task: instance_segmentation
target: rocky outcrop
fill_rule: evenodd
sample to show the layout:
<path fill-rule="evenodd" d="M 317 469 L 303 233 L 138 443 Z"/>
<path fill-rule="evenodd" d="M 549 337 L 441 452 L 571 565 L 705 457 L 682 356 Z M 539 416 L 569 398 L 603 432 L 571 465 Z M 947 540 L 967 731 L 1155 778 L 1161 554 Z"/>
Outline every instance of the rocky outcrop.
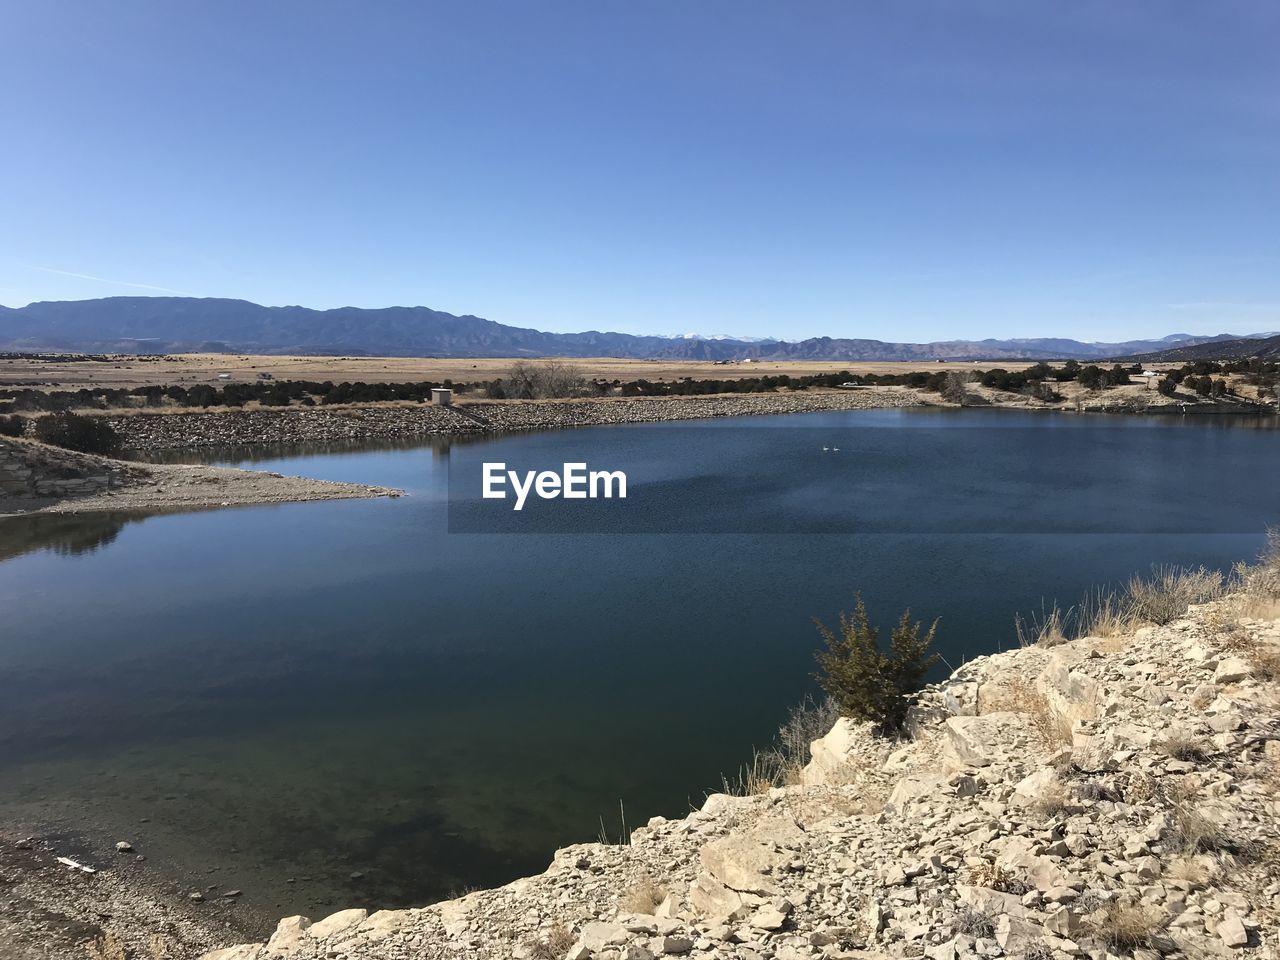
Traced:
<path fill-rule="evenodd" d="M 0 500 L 7 498 L 28 500 L 82 497 L 116 488 L 130 481 L 139 471 L 122 462 L 78 453 L 29 441 L 0 439 Z"/>
<path fill-rule="evenodd" d="M 888 744 L 846 719 L 815 745 L 800 784 L 746 797 L 716 795 L 683 820 L 656 818 L 632 834 L 629 846 L 580 845 L 558 851 L 546 874 L 416 910 L 340 913 L 312 925 L 305 917 L 285 920 L 270 941 L 212 954 L 205 960 L 389 960 L 403 958 L 626 960 L 683 957 L 724 960 L 1028 958 L 1032 960 L 1199 958 L 1273 956 L 1280 897 L 1280 692 L 1273 674 L 1280 661 L 1280 621 L 1250 619 L 1229 599 L 1194 609 L 1180 621 L 1125 637 L 1089 638 L 1049 649 L 1030 648 L 975 660 L 923 695 L 911 740 Z M 635 889 L 656 890 L 652 906 L 637 914 Z"/>

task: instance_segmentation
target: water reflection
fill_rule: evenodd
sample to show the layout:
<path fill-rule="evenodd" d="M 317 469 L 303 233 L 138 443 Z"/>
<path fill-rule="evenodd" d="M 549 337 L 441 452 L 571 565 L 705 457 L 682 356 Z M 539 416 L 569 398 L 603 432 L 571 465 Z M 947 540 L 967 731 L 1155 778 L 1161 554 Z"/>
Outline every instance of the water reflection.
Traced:
<path fill-rule="evenodd" d="M 148 513 L 109 512 L 104 513 L 64 514 L 46 513 L 0 519 L 0 561 L 40 550 L 48 550 L 60 556 L 75 556 L 89 554 L 114 542 L 125 525 L 147 519 Z"/>

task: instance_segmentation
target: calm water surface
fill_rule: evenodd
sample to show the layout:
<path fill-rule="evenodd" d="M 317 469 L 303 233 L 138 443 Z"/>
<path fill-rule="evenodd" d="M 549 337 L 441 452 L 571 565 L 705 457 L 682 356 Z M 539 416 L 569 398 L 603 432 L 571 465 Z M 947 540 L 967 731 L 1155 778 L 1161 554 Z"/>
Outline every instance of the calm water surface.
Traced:
<path fill-rule="evenodd" d="M 297 454 L 243 463 L 287 473 L 398 486 L 412 494 L 402 499 L 288 505 L 147 518 L 30 518 L 0 523 L 0 822 L 126 836 L 151 857 L 239 889 L 266 913 L 425 902 L 466 886 L 497 883 L 544 867 L 555 847 L 618 829 L 620 798 L 633 827 L 654 814 L 681 815 L 768 738 L 789 705 L 812 689 L 813 616 L 831 621 L 859 589 L 881 620 L 910 605 L 920 617 L 942 617 L 940 650 L 951 664 L 1013 644 L 1013 615 L 1163 563 L 1228 564 L 1256 553 L 1264 523 L 1280 521 L 1274 480 L 1280 445 L 1273 421 L 1145 421 L 973 412 L 868 411 L 666 425 L 595 428 L 398 449 Z M 450 533 L 448 477 L 493 460 L 536 463 L 582 460 L 628 468 L 644 522 L 623 528 L 693 532 L 609 532 L 607 511 L 580 533 Z M 1073 456 L 1074 476 L 1041 475 L 1050 450 L 1087 438 L 1099 456 Z M 1084 536 L 1063 525 L 1075 514 L 1109 518 Z M 850 429 L 878 427 L 873 445 L 860 448 Z M 819 456 L 821 444 L 843 444 L 846 457 Z"/>

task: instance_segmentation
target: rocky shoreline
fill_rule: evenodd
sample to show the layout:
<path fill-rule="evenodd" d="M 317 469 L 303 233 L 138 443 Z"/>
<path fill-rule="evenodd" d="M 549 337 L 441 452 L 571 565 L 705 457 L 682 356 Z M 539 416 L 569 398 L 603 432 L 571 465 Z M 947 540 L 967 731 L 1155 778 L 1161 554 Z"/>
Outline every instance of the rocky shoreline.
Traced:
<path fill-rule="evenodd" d="M 175 883 L 160 878 L 143 855 L 116 851 L 66 837 L 51 839 L 0 834 L 0 959 L 5 960 L 92 960 L 87 948 L 110 935 L 129 956 L 151 960 L 185 960 L 231 939 L 243 938 L 262 925 L 259 918 L 247 915 L 234 899 L 211 894 L 202 902 L 193 901 Z M 70 868 L 61 858 L 81 866 Z M 105 960 L 119 960 L 108 952 Z"/>
<path fill-rule="evenodd" d="M 286 918 L 268 941 L 213 951 L 203 960 L 418 960 L 647 960 L 662 956 L 731 960 L 1014 957 L 1023 960 L 1090 960 L 1275 956 L 1280 894 L 1280 594 L 1271 580 L 1264 595 L 1238 594 L 1194 608 L 1167 625 L 1008 652 L 973 660 L 921 697 L 912 739 L 892 743 L 845 719 L 815 744 L 799 783 L 751 796 L 714 795 L 683 820 L 654 819 L 631 834 L 629 845 L 582 844 L 559 850 L 545 874 L 416 910 L 344 910 L 324 919 Z"/>
<path fill-rule="evenodd" d="M 140 464 L 80 453 L 24 439 L 0 439 L 0 517 L 36 513 L 130 512 L 151 513 L 305 501 L 401 496 L 402 491 L 383 487 L 285 476 L 275 473 L 190 465 Z"/>
<path fill-rule="evenodd" d="M 598 425 L 665 422 L 695 419 L 916 406 L 922 402 L 916 393 L 901 387 L 872 390 L 730 395 L 707 397 L 582 399 L 578 400 L 463 402 L 447 407 L 426 404 L 272 408 L 154 414 L 143 413 L 105 417 L 129 451 L 146 452 L 207 447 L 372 440 L 379 441 Z"/>

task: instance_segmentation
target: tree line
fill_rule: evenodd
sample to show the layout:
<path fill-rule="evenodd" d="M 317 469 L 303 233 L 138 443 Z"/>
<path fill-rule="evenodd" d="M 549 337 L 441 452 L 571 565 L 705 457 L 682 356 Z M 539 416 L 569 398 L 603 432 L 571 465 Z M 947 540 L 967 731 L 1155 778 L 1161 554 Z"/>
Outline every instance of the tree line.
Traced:
<path fill-rule="evenodd" d="M 559 361 L 514 363 L 508 376 L 488 381 L 456 382 L 452 380 L 380 383 L 297 380 L 261 380 L 245 383 L 146 386 L 131 388 L 92 387 L 69 391 L 44 391 L 28 388 L 0 389 L 0 409 L 17 412 L 51 412 L 138 407 L 239 408 L 251 403 L 272 407 L 426 401 L 434 388 L 445 387 L 460 395 L 474 393 L 493 399 L 537 399 L 608 396 L 641 397 L 698 396 L 731 393 L 766 393 L 846 386 L 902 386 L 943 394 L 954 392 L 958 378 L 1000 391 L 1028 394 L 1050 403 L 1061 399 L 1056 386 L 1073 381 L 1094 392 L 1129 383 L 1144 370 L 1140 364 L 1104 366 L 1069 360 L 1058 367 L 1041 361 L 1020 370 L 946 367 L 900 373 L 853 373 L 849 371 L 796 376 L 786 374 L 751 376 L 735 379 L 685 377 L 672 381 L 587 379 L 575 365 Z M 1198 361 L 1164 372 L 1157 385 L 1162 394 L 1173 395 L 1180 386 L 1202 397 L 1232 396 L 1238 392 L 1225 377 L 1232 374 L 1255 389 L 1258 399 L 1276 398 L 1280 375 L 1280 363 L 1256 360 Z"/>

